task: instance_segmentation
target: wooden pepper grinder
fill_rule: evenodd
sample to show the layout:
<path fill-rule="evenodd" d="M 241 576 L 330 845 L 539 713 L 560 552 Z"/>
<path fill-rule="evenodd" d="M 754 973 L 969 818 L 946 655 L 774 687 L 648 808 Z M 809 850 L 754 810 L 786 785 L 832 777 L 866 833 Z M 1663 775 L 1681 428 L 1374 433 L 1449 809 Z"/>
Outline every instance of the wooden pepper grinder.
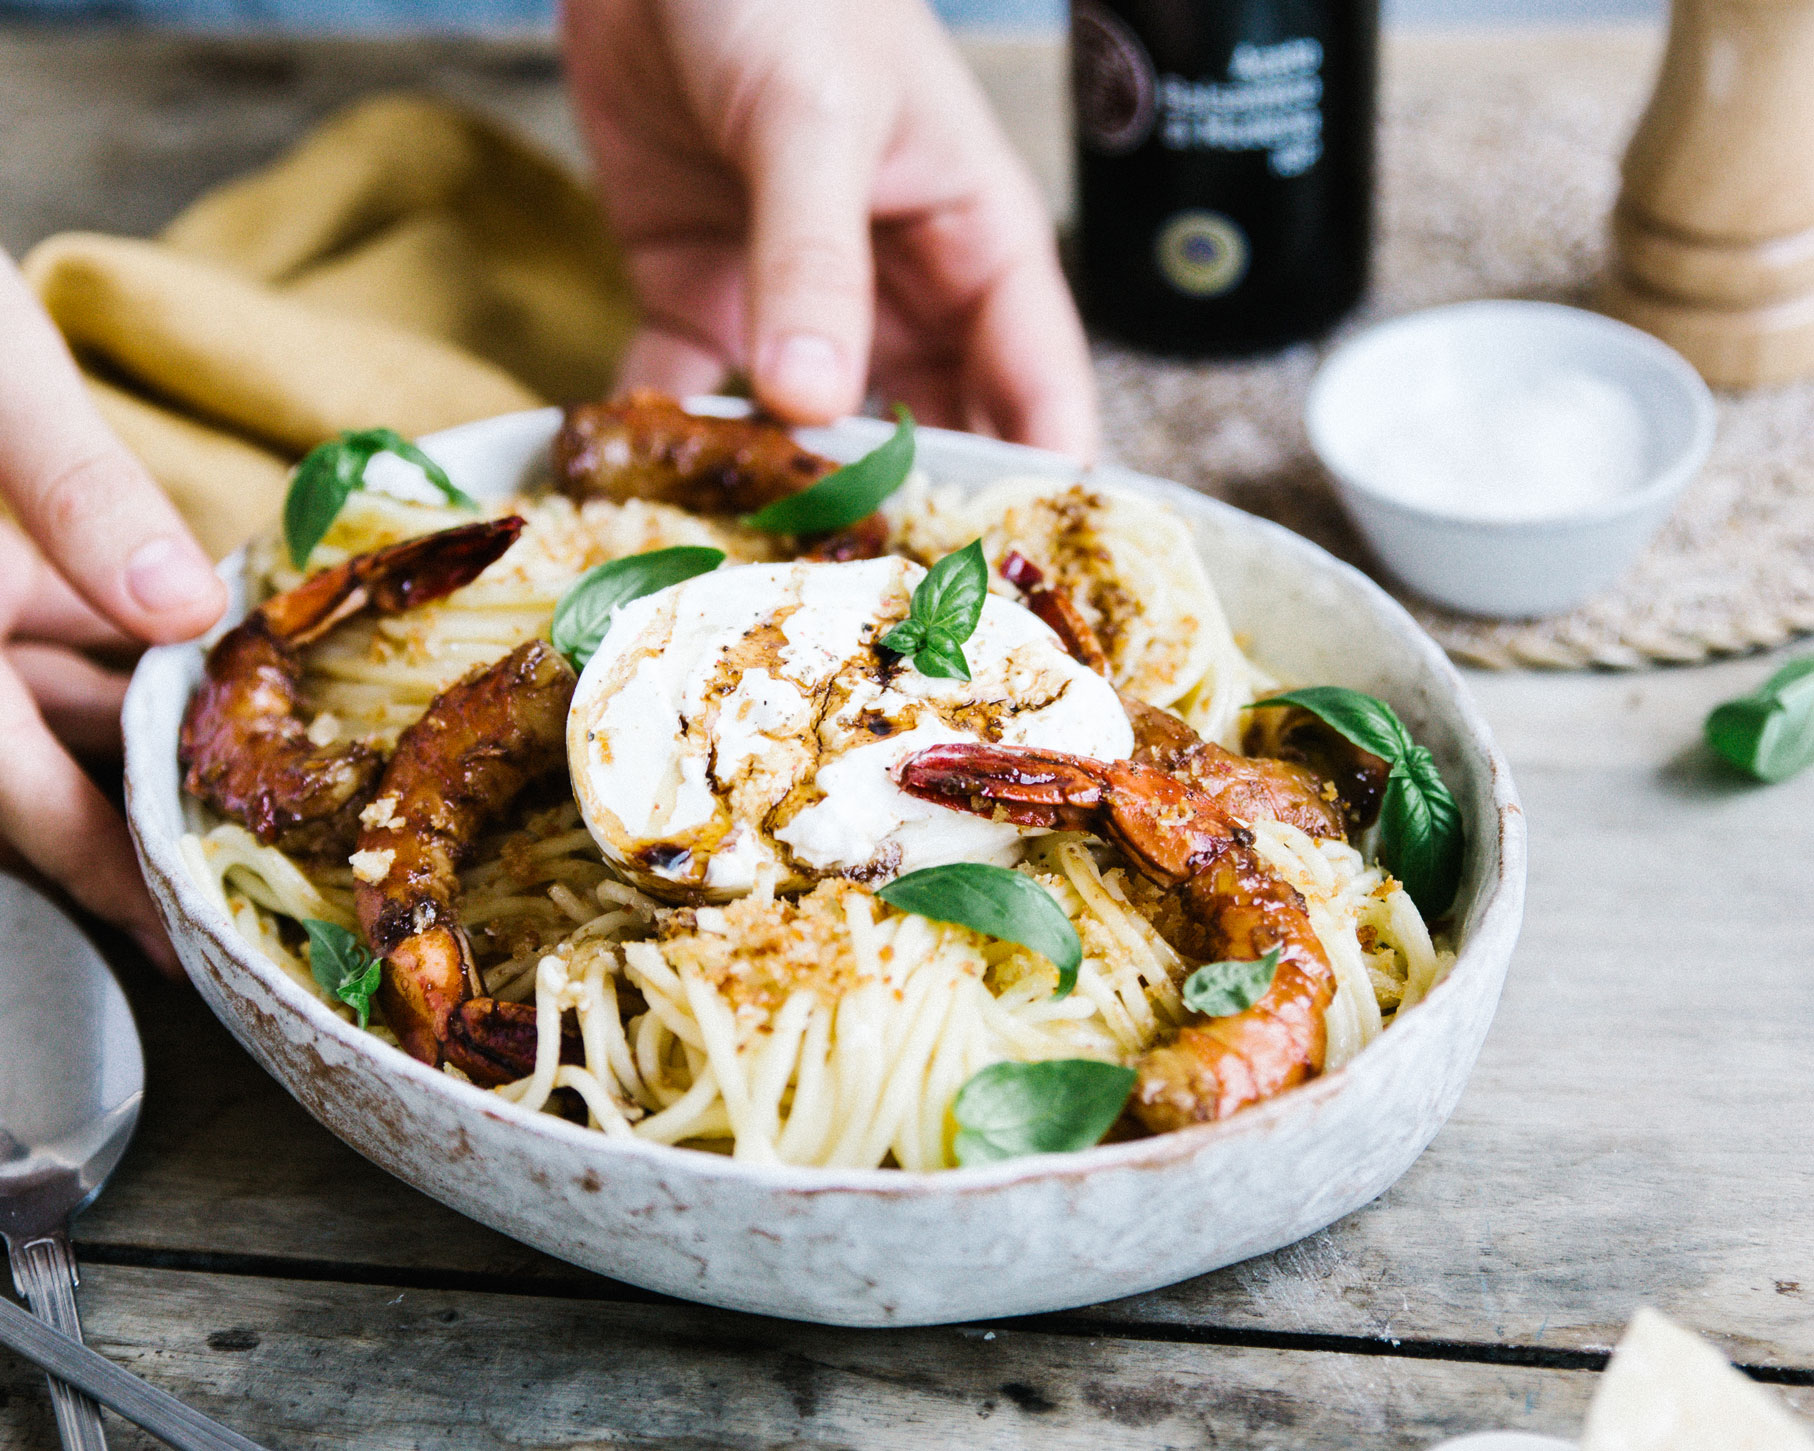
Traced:
<path fill-rule="evenodd" d="M 1683 353 L 1714 386 L 1751 387 L 1814 373 L 1814 0 L 1674 0 L 1662 75 L 1623 162 L 1623 187 L 1612 221 L 1613 257 L 1604 300 L 1608 311 L 1662 338 Z"/>

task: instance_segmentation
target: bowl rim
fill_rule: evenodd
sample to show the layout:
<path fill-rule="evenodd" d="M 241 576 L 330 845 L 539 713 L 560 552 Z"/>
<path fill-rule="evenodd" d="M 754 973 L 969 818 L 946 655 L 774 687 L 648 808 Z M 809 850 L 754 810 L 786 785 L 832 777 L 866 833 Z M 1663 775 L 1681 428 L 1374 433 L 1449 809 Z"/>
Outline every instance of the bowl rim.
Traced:
<path fill-rule="evenodd" d="M 1339 344 L 1320 362 L 1306 395 L 1301 417 L 1318 462 L 1341 489 L 1363 497 L 1370 508 L 1419 524 L 1499 539 L 1552 537 L 1617 527 L 1669 503 L 1698 474 L 1710 454 L 1717 431 L 1717 405 L 1711 389 L 1685 357 L 1657 337 L 1623 321 L 1589 309 L 1539 299 L 1489 298 L 1444 304 L 1407 313 L 1370 326 Z M 1518 520 L 1475 519 L 1410 502 L 1385 491 L 1334 462 L 1339 453 L 1325 416 L 1344 373 L 1367 350 L 1398 334 L 1434 327 L 1478 325 L 1479 319 L 1510 312 L 1532 320 L 1548 319 L 1558 334 L 1566 328 L 1590 330 L 1649 365 L 1678 388 L 1692 415 L 1692 428 L 1682 448 L 1639 487 L 1618 498 L 1565 514 Z"/>
<path fill-rule="evenodd" d="M 134 725 L 158 706 L 148 699 L 151 662 L 200 652 L 209 637 L 150 650 L 135 671 L 125 707 L 125 807 L 143 868 L 180 912 L 186 927 L 201 934 L 341 1052 L 364 1060 L 462 1108 L 592 1155 L 601 1167 L 619 1155 L 632 1155 L 699 1175 L 797 1195 L 852 1194 L 891 1200 L 989 1192 L 1029 1180 L 1063 1181 L 1115 1170 L 1150 1170 L 1193 1158 L 1224 1142 L 1271 1132 L 1281 1119 L 1306 1115 L 1407 1051 L 1455 996 L 1463 971 L 1494 972 L 1490 954 L 1509 955 L 1522 921 L 1526 873 L 1526 825 L 1509 767 L 1459 670 L 1402 606 L 1366 575 L 1293 531 L 1178 484 L 1107 463 L 1085 470 L 1061 454 L 948 430 L 921 427 L 920 432 L 999 455 L 1006 471 L 1062 472 L 1110 487 L 1129 486 L 1182 506 L 1236 517 L 1237 527 L 1255 529 L 1310 569 L 1328 572 L 1366 591 L 1444 688 L 1460 729 L 1457 737 L 1483 757 L 1493 820 L 1470 823 L 1491 837 L 1473 933 L 1447 976 L 1417 1006 L 1414 1015 L 1381 1036 L 1345 1065 L 1231 1117 L 1146 1138 L 1070 1152 L 1026 1156 L 984 1166 L 921 1171 L 885 1168 L 851 1169 L 756 1163 L 716 1153 L 620 1137 L 525 1108 L 424 1064 L 345 1020 L 245 939 L 193 879 L 176 841 L 150 835 L 138 799 L 149 792 L 155 754 L 168 766 L 175 740 L 158 741 Z M 554 413 L 542 408 L 478 421 L 419 439 L 428 452 L 450 435 Z M 813 433 L 854 433 L 859 441 L 890 432 L 892 423 L 854 417 Z M 238 552 L 218 566 L 231 589 Z"/>

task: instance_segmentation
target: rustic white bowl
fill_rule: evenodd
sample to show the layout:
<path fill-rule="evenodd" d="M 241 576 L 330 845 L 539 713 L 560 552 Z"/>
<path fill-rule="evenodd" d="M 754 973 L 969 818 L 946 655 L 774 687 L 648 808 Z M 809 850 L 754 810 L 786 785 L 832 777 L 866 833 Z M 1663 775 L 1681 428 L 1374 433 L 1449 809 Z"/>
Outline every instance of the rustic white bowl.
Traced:
<path fill-rule="evenodd" d="M 1305 423 L 1313 448 L 1334 479 L 1345 510 L 1385 565 L 1404 582 L 1437 604 L 1490 617 L 1548 616 L 1570 609 L 1615 583 L 1663 526 L 1677 499 L 1703 466 L 1714 439 L 1717 418 L 1712 394 L 1689 362 L 1657 338 L 1609 317 L 1560 304 L 1520 300 L 1482 300 L 1432 308 L 1375 326 L 1340 346 L 1320 367 L 1306 400 Z M 1584 372 L 1622 390 L 1644 418 L 1644 482 L 1625 496 L 1550 517 L 1504 521 L 1464 517 L 1408 501 L 1363 458 L 1362 442 L 1403 417 L 1402 399 L 1425 377 L 1447 377 L 1464 391 L 1484 398 L 1520 380 L 1567 370 Z"/>
<path fill-rule="evenodd" d="M 379 1165 L 452 1207 L 556 1256 L 655 1291 L 747 1311 L 849 1325 L 916 1325 L 1052 1310 L 1145 1291 L 1286 1245 L 1367 1203 L 1406 1170 L 1452 1111 L 1486 1033 L 1520 924 L 1525 872 L 1525 831 L 1507 768 L 1456 671 L 1406 613 L 1366 578 L 1290 532 L 1171 484 L 1104 467 L 1097 478 L 1165 500 L 1195 534 L 1233 622 L 1259 657 L 1289 681 L 1340 683 L 1386 697 L 1434 753 L 1460 803 L 1469 839 L 1458 906 L 1460 960 L 1448 979 L 1347 1067 L 1225 1122 L 1142 1141 L 935 1174 L 756 1167 L 711 1154 L 611 1138 L 516 1106 L 423 1066 L 340 1020 L 244 942 L 188 875 L 177 847 L 183 829 L 176 750 L 179 721 L 202 668 L 197 645 L 152 649 L 138 667 L 125 707 L 127 805 L 132 831 L 165 921 L 198 991 L 250 1052 L 326 1126 Z M 558 414 L 551 410 L 469 425 L 422 441 L 470 493 L 495 493 L 541 473 Z M 935 478 L 967 487 L 1011 473 L 1074 477 L 1074 466 L 1055 456 L 961 434 L 922 429 L 919 459 Z M 888 430 L 876 421 L 854 420 L 803 436 L 810 446 L 846 459 L 872 448 Z"/>

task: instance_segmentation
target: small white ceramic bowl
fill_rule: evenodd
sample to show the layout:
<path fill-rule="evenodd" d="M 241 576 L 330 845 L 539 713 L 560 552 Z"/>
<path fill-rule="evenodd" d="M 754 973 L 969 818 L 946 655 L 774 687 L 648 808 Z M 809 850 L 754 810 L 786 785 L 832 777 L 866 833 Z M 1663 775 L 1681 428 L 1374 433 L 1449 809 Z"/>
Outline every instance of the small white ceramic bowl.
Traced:
<path fill-rule="evenodd" d="M 454 1208 L 552 1254 L 640 1286 L 735 1309 L 853 1325 L 940 1323 L 1058 1309 L 1141 1292 L 1286 1245 L 1362 1206 L 1400 1177 L 1453 1110 L 1490 1022 L 1522 917 L 1525 831 L 1508 770 L 1455 669 L 1403 609 L 1363 576 L 1292 533 L 1171 484 L 1105 468 L 1097 479 L 1165 501 L 1193 534 L 1235 627 L 1269 666 L 1291 681 L 1343 684 L 1387 698 L 1436 759 L 1458 802 L 1468 834 L 1463 879 L 1453 912 L 1460 958 L 1448 978 L 1346 1067 L 1222 1122 L 1131 1143 L 930 1174 L 759 1166 L 703 1152 L 607 1136 L 518 1106 L 425 1066 L 339 1018 L 248 943 L 188 873 L 178 845 L 185 828 L 177 762 L 178 725 L 203 668 L 193 643 L 146 652 L 124 708 L 128 819 L 156 901 L 185 966 L 204 999 L 249 1050 L 322 1123 L 376 1163 Z M 495 497 L 545 477 L 555 409 L 472 424 L 421 442 L 468 493 Z M 939 481 L 967 490 L 1012 473 L 1073 481 L 1076 466 L 1056 456 L 975 437 L 921 429 L 918 460 Z M 806 445 L 846 461 L 876 446 L 891 428 L 871 419 L 801 434 Z M 238 591 L 238 559 L 222 567 Z"/>
<path fill-rule="evenodd" d="M 1321 366 L 1308 396 L 1304 417 L 1312 446 L 1332 476 L 1347 512 L 1383 563 L 1411 588 L 1437 602 L 1470 613 L 1502 617 L 1541 616 L 1568 610 L 1614 583 L 1660 529 L 1677 497 L 1705 461 L 1716 429 L 1710 390 L 1684 358 L 1647 333 L 1598 314 L 1547 302 L 1480 301 L 1435 308 L 1378 325 L 1337 349 Z M 1564 372 L 1583 373 L 1616 387 L 1630 399 L 1643 423 L 1642 483 L 1612 499 L 1553 517 L 1499 521 L 1408 502 L 1382 471 L 1369 443 L 1394 419 L 1407 418 L 1420 385 L 1437 379 L 1457 397 L 1479 398 Z"/>

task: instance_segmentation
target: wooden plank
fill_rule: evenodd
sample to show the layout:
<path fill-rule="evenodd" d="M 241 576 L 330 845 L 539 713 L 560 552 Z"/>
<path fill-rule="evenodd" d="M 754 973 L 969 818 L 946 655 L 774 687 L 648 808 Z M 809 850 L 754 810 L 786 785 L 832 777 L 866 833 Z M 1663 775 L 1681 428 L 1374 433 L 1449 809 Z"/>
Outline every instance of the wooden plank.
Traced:
<path fill-rule="evenodd" d="M 55 230 L 92 229 L 148 236 L 203 190 L 273 158 L 323 116 L 365 94 L 401 87 L 428 91 L 505 116 L 577 164 L 581 156 L 568 116 L 551 39 L 444 39 L 344 40 L 212 38 L 89 27 L 51 30 L 0 28 L 0 130 L 9 144 L 0 150 L 0 244 L 16 253 Z"/>
<path fill-rule="evenodd" d="M 667 1448 L 858 1447 L 878 1451 L 942 1444 L 976 1448 L 1138 1448 L 1236 1444 L 1251 1448 L 1422 1448 L 1446 1434 L 1499 1425 L 1560 1433 L 1577 1427 L 1595 1377 L 1581 1371 L 990 1331 L 865 1332 L 805 1327 L 680 1307 L 605 1305 L 527 1297 L 405 1291 L 138 1270 L 91 1270 L 82 1295 L 88 1338 L 103 1353 L 272 1448 L 634 1445 Z M 56 1444 L 35 1372 L 0 1355 L 0 1449 L 50 1451 Z M 112 1437 L 119 1451 L 157 1444 L 120 1425 Z"/>
<path fill-rule="evenodd" d="M 1716 1337 L 1744 1363 L 1814 1367 L 1814 1159 L 1804 1125 L 1814 1120 L 1814 1077 L 1806 1072 L 1805 1026 L 1814 1016 L 1805 824 L 1814 812 L 1814 776 L 1766 791 L 1731 786 L 1705 768 L 1694 741 L 1704 710 L 1762 677 L 1764 661 L 1642 676 L 1477 676 L 1474 682 L 1512 758 L 1532 824 L 1531 913 L 1494 1031 L 1457 1115 L 1407 1177 L 1373 1205 L 1300 1245 L 1185 1285 L 1090 1312 L 1111 1322 L 1604 1350 L 1640 1301 L 1654 1303 Z M 79 1226 L 82 1244 L 113 1256 L 139 1245 L 180 1252 L 294 1257 L 384 1269 L 567 1280 L 578 1290 L 588 1279 L 426 1202 L 339 1147 L 257 1072 L 180 989 L 156 989 L 138 1003 L 152 1042 L 152 1087 L 143 1133 L 117 1180 Z"/>
<path fill-rule="evenodd" d="M 53 232 L 76 228 L 149 235 L 204 189 L 269 160 L 325 115 L 363 95 L 396 88 L 426 91 L 500 115 L 579 168 L 586 166 L 565 99 L 553 38 L 264 39 L 85 30 L 0 29 L 0 131 L 9 141 L 0 158 L 0 245 L 16 253 Z M 1070 156 L 1063 96 L 1065 53 L 1061 39 L 1006 34 L 964 37 L 959 46 L 993 100 L 1009 138 L 1022 154 L 1056 216 L 1069 214 Z"/>

